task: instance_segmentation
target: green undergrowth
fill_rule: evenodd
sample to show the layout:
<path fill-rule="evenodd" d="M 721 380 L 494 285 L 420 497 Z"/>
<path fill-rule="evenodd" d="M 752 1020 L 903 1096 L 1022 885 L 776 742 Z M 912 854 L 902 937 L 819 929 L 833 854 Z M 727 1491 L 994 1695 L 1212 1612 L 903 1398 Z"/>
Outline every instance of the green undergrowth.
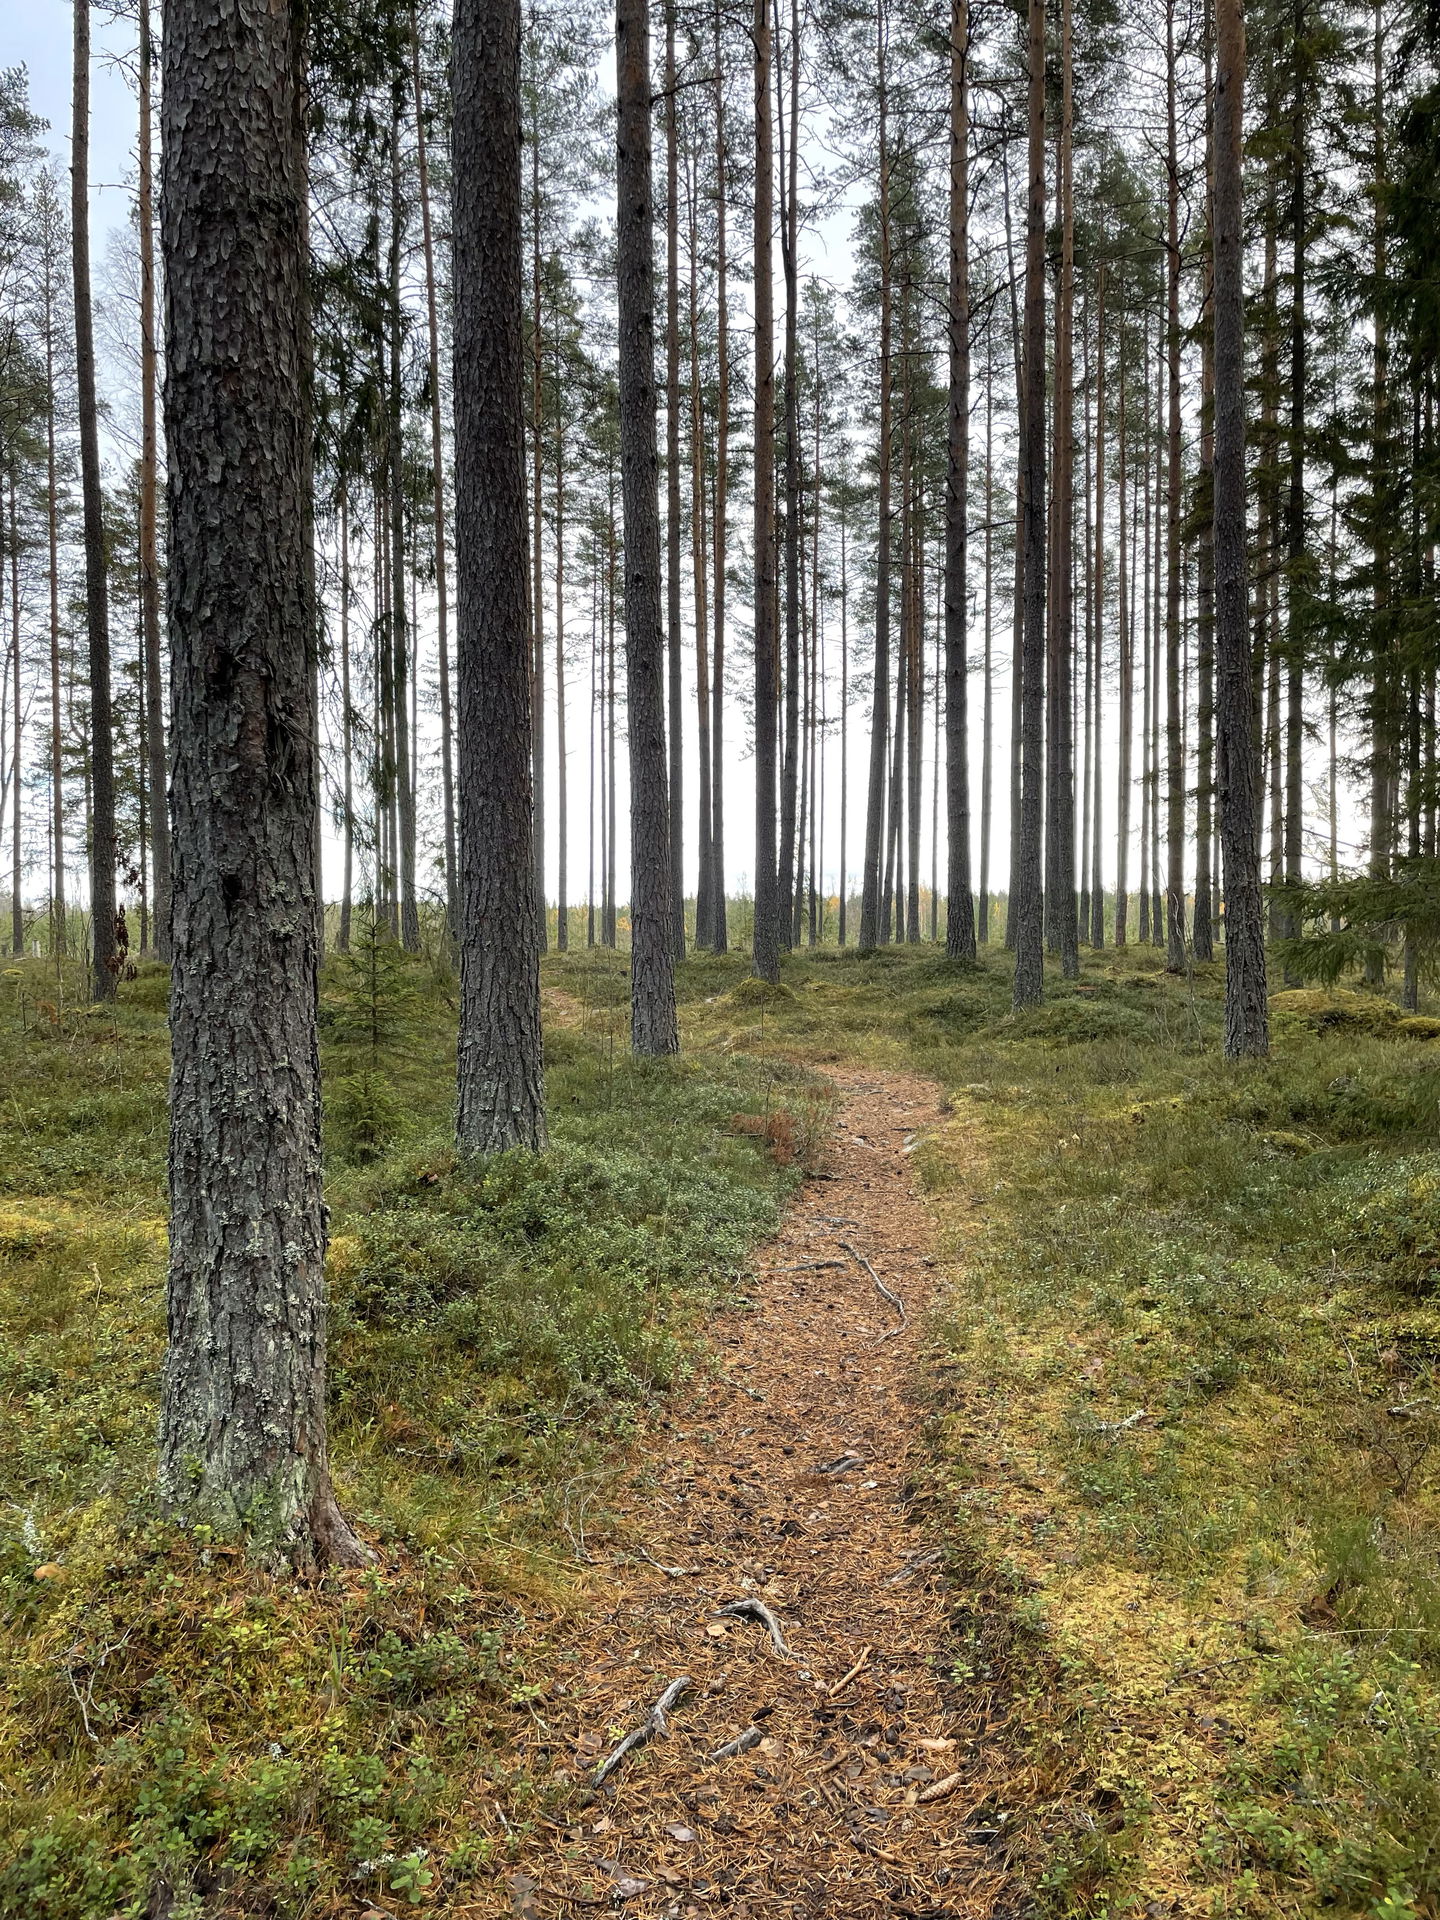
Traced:
<path fill-rule="evenodd" d="M 298 1585 L 253 1567 L 226 1541 L 177 1538 L 154 1514 L 150 1487 L 164 1318 L 165 976 L 144 966 L 111 1010 L 85 1007 L 78 982 L 26 964 L 0 974 L 0 1402 L 0 1914 L 90 1920 L 132 1915 L 304 1914 L 456 1907 L 494 1863 L 481 1801 L 502 1793 L 517 1837 L 560 1788 L 516 1773 L 505 1734 L 533 1696 L 519 1675 L 554 1620 L 583 1594 L 583 1566 L 606 1533 L 608 1489 L 649 1399 L 707 1362 L 698 1335 L 709 1310 L 742 1306 L 749 1258 L 824 1130 L 825 1099 L 803 1067 L 738 1046 L 661 1064 L 630 1061 L 612 1018 L 627 988 L 617 955 L 562 962 L 545 1046 L 553 1142 L 547 1154 L 458 1166 L 451 1141 L 456 987 L 442 958 L 411 959 L 363 929 L 321 979 L 331 1297 L 332 1440 L 340 1499 L 379 1554 L 375 1570 Z"/>
<path fill-rule="evenodd" d="M 828 1109 L 811 1071 L 834 1061 L 924 1072 L 944 1088 L 948 1112 L 914 1156 L 937 1209 L 954 1290 L 934 1327 L 936 1489 L 966 1581 L 948 1657 L 960 1682 L 1013 1667 L 1014 1806 L 996 1806 L 1039 1911 L 1068 1916 L 1281 1914 L 1436 1920 L 1440 1877 L 1440 1022 L 1370 993 L 1277 992 L 1272 1059 L 1235 1068 L 1220 1059 L 1221 971 L 1167 977 L 1154 948 L 1086 955 L 1078 982 L 1048 981 L 1045 1006 L 1015 1017 L 1004 955 L 958 966 L 930 948 L 789 955 L 779 990 L 754 986 L 745 953 L 694 957 L 679 970 L 684 1060 L 646 1069 L 627 1060 L 624 956 L 580 950 L 544 962 L 552 1150 L 463 1172 L 448 1142 L 455 992 L 445 968 L 364 939 L 327 963 L 322 997 L 334 1312 L 333 1421 L 341 1497 L 382 1553 L 377 1570 L 301 1588 L 257 1573 L 219 1542 L 176 1542 L 148 1505 L 163 1284 L 163 977 L 143 969 L 112 1014 L 67 1005 L 51 977 L 23 967 L 0 981 L 0 1372 L 9 1440 L 1 1466 L 0 1912 L 108 1920 L 109 1915 L 456 1911 L 498 1863 L 480 1803 L 502 1796 L 519 1847 L 561 1787 L 518 1771 L 506 1729 L 534 1707 L 551 1622 L 583 1597 L 582 1557 L 606 1538 L 609 1477 L 649 1398 L 706 1361 L 696 1335 L 709 1308 L 743 1304 L 747 1262 L 794 1174 L 821 1156 Z"/>
<path fill-rule="evenodd" d="M 1043 1007 L 1014 1016 L 1003 955 L 970 969 L 931 949 L 792 957 L 767 1015 L 770 1043 L 803 1058 L 852 1057 L 928 1072 L 948 1091 L 951 1113 L 916 1155 L 941 1219 L 956 1291 L 936 1330 L 938 1460 L 959 1560 L 1007 1595 L 1018 1626 L 1046 1650 L 1042 1685 L 1019 1685 L 1017 1713 L 1031 1739 L 1030 1866 L 1042 1909 L 1059 1915 L 1192 1914 L 1435 1916 L 1440 1910 L 1440 1024 L 1370 992 L 1277 991 L 1270 1061 L 1234 1067 L 1220 1057 L 1223 978 L 1218 965 L 1167 978 L 1154 948 L 1086 955 L 1079 981 L 1049 980 Z M 702 1008 L 717 1046 L 741 1015 L 732 991 Z"/>
<path fill-rule="evenodd" d="M 681 979 L 689 1057 L 868 1063 L 929 1074 L 949 1095 L 950 1118 L 917 1152 L 952 1258 L 957 1293 L 936 1330 L 938 1463 L 960 1559 L 1005 1596 L 1019 1643 L 1046 1650 L 1014 1688 L 1032 1750 L 1026 1867 L 1042 1905 L 1058 1915 L 1297 1913 L 1434 1917 L 1440 1905 L 1440 1363 L 1440 1022 L 1368 992 L 1277 991 L 1272 1059 L 1238 1068 L 1220 1058 L 1223 973 L 1214 965 L 1169 978 L 1154 948 L 1087 955 L 1079 981 L 1049 980 L 1043 1007 L 1015 1016 L 1004 955 L 960 966 L 932 948 L 801 952 L 786 958 L 778 990 L 751 983 L 745 954 L 695 958 Z M 596 1026 L 618 1023 L 604 958 L 579 954 L 550 970 Z"/>

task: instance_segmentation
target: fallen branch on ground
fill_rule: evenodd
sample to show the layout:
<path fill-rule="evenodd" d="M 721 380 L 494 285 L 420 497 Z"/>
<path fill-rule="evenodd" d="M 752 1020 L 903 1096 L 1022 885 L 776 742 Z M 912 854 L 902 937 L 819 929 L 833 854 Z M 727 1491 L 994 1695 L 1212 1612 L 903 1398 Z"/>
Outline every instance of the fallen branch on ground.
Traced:
<path fill-rule="evenodd" d="M 600 1786 L 619 1765 L 630 1752 L 654 1736 L 664 1736 L 668 1731 L 667 1712 L 684 1693 L 693 1687 L 693 1679 L 687 1674 L 682 1674 L 667 1686 L 650 1710 L 645 1720 L 629 1733 L 599 1766 L 594 1777 L 594 1786 Z"/>
<path fill-rule="evenodd" d="M 828 1476 L 838 1476 L 861 1468 L 866 1464 L 862 1455 L 851 1451 L 847 1451 L 833 1460 L 813 1469 L 818 1474 Z"/>
<path fill-rule="evenodd" d="M 827 1696 L 832 1698 L 853 1680 L 869 1661 L 873 1649 L 867 1645 L 852 1667 L 837 1681 L 826 1690 Z"/>
<path fill-rule="evenodd" d="M 720 1747 L 708 1756 L 709 1762 L 713 1763 L 726 1758 L 737 1757 L 758 1745 L 762 1737 L 760 1728 L 752 1724 L 733 1740 Z"/>
<path fill-rule="evenodd" d="M 908 1327 L 908 1313 L 902 1299 L 882 1281 L 869 1261 L 848 1242 L 842 1241 L 840 1245 L 867 1273 L 880 1295 L 900 1314 L 900 1325 L 881 1336 L 882 1340 L 894 1337 Z"/>
<path fill-rule="evenodd" d="M 751 1617 L 766 1627 L 776 1651 L 783 1657 L 794 1658 L 793 1652 L 786 1643 L 777 1616 L 761 1601 L 752 1597 L 747 1597 L 722 1605 L 716 1612 L 721 1617 Z"/>
<path fill-rule="evenodd" d="M 1112 1436 L 1130 1429 L 1147 1417 L 1147 1411 L 1141 1407 L 1120 1421 L 1109 1423 L 1097 1422 L 1092 1430 L 1094 1433 Z"/>
<path fill-rule="evenodd" d="M 697 1568 L 668 1565 L 659 1561 L 643 1544 L 639 1550 L 641 1558 L 668 1577 L 673 1579 L 691 1577 L 699 1571 Z"/>
<path fill-rule="evenodd" d="M 899 1584 L 912 1577 L 924 1567 L 938 1563 L 942 1558 L 942 1550 L 937 1548 L 909 1556 L 899 1571 L 887 1578 L 885 1585 Z"/>

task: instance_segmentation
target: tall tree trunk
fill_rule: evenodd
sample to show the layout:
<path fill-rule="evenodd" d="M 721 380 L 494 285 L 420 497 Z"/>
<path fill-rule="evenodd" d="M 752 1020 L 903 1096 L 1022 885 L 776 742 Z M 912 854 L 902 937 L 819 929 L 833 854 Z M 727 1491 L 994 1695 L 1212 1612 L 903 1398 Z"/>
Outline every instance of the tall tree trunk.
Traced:
<path fill-rule="evenodd" d="M 115 785 L 106 544 L 104 527 L 90 269 L 88 182 L 91 42 L 89 0 L 72 0 L 74 29 L 72 115 L 72 278 L 76 355 L 76 379 L 83 513 L 90 720 L 90 824 L 91 992 L 96 1002 L 114 998 L 117 986 Z"/>
<path fill-rule="evenodd" d="M 141 446 L 138 549 L 142 626 L 147 758 L 146 775 L 152 842 L 155 949 L 160 961 L 170 959 L 170 832 L 167 793 L 167 761 L 161 665 L 161 599 L 158 556 L 157 359 L 154 269 L 152 90 L 153 64 L 149 0 L 139 0 L 139 111 L 137 216 L 139 248 L 141 347 Z"/>
<path fill-rule="evenodd" d="M 536 936 L 542 953 L 548 942 L 546 877 L 545 682 L 543 511 L 544 383 L 541 135 L 539 120 L 539 86 L 537 80 L 530 138 L 530 268 L 531 272 L 530 387 L 531 485 L 530 502 L 531 568 L 530 613 L 532 635 L 530 714 L 533 770 L 533 852 L 536 868 L 537 921 Z"/>
<path fill-rule="evenodd" d="M 1201 322 L 1201 369 L 1197 554 L 1197 734 L 1196 863 L 1193 950 L 1197 962 L 1214 960 L 1214 880 L 1212 862 L 1214 821 L 1214 361 L 1213 62 L 1212 29 L 1207 21 L 1205 94 L 1211 117 L 1206 157 L 1207 170 L 1204 279 Z"/>
<path fill-rule="evenodd" d="M 1150 414 L 1150 322 L 1143 312 L 1139 321 L 1144 345 L 1140 354 L 1140 380 L 1145 404 L 1140 417 L 1140 547 L 1140 894 L 1139 937 L 1142 948 L 1150 944 L 1150 871 L 1153 865 L 1150 844 L 1154 835 L 1154 777 L 1151 770 L 1154 747 L 1154 638 L 1150 632 L 1151 597 L 1150 586 Z"/>
<path fill-rule="evenodd" d="M 1292 252 L 1290 354 L 1289 480 L 1286 519 L 1286 583 L 1287 623 L 1285 654 L 1286 707 L 1285 726 L 1285 818 L 1283 844 L 1283 875 L 1287 888 L 1299 887 L 1302 876 L 1303 818 L 1303 715 L 1307 580 L 1305 463 L 1307 447 L 1306 269 L 1307 249 L 1306 0 L 1295 0 L 1293 16 L 1294 95 L 1292 121 L 1293 193 L 1290 213 Z M 1298 911 L 1287 901 L 1281 915 L 1281 934 L 1294 938 L 1300 931 Z M 1287 972 L 1288 984 L 1299 985 L 1299 977 Z"/>
<path fill-rule="evenodd" d="M 717 0 L 714 17 L 715 91 L 716 297 L 717 360 L 716 446 L 712 545 L 714 589 L 711 720 L 712 809 L 711 822 L 711 862 L 713 893 L 710 915 L 711 942 L 716 953 L 728 950 L 724 829 L 724 670 L 726 643 L 729 426 L 729 332 L 727 222 L 727 159 L 725 125 L 724 72 L 720 6 Z"/>
<path fill-rule="evenodd" d="M 169 1335 L 162 1389 L 159 1477 L 163 1501 L 182 1522 L 244 1532 L 268 1558 L 358 1564 L 368 1557 L 339 1513 L 329 1482 L 325 1414 L 325 1218 L 321 1192 L 315 875 L 316 767 L 312 705 L 316 640 L 310 564 L 310 340 L 301 14 L 284 4 L 246 17 L 187 0 L 169 0 L 165 15 L 162 137 L 174 810 Z"/>
<path fill-rule="evenodd" d="M 798 189 L 799 5 L 792 0 L 789 58 L 790 123 L 787 136 L 782 70 L 777 62 L 776 93 L 779 140 L 780 226 L 782 265 L 786 299 L 783 376 L 785 451 L 784 457 L 785 641 L 783 676 L 784 708 L 778 889 L 782 946 L 792 945 L 796 897 L 798 784 L 800 759 L 801 630 L 800 599 L 800 467 L 798 365 L 797 193 Z M 779 0 L 775 0 L 776 38 L 779 42 Z"/>
<path fill-rule="evenodd" d="M 65 868 L 60 593 L 59 577 L 53 260 L 47 242 L 42 266 L 46 394 L 46 480 L 47 578 L 49 594 L 50 763 L 52 859 L 52 948 L 57 960 L 66 956 L 68 945 Z"/>
<path fill-rule="evenodd" d="M 1097 374 L 1095 420 L 1095 493 L 1093 601 L 1094 743 L 1094 766 L 1092 779 L 1091 866 L 1091 944 L 1097 951 L 1105 945 L 1103 866 L 1103 724 L 1106 494 L 1106 355 L 1107 349 L 1106 262 L 1099 263 L 1097 291 Z"/>
<path fill-rule="evenodd" d="M 837 942 L 842 949 L 846 946 L 848 930 L 848 777 L 849 743 L 848 715 L 849 705 L 848 586 L 847 520 L 845 502 L 842 494 L 840 518 L 840 615 L 841 619 L 840 766 L 839 873 Z"/>
<path fill-rule="evenodd" d="M 983 610 L 983 689 L 980 856 L 978 918 L 978 945 L 988 946 L 990 939 L 990 897 L 989 888 L 993 795 L 993 529 L 994 500 L 993 471 L 993 363 L 987 358 L 986 383 L 985 518 Z"/>
<path fill-rule="evenodd" d="M 565 659 L 566 630 L 565 625 L 565 408 L 557 405 L 555 432 L 555 477 L 554 500 L 555 522 L 555 650 L 557 846 L 556 943 L 558 952 L 569 950 L 568 853 L 568 790 Z M 556 392 L 562 391 L 559 330 L 554 341 Z"/>
<path fill-rule="evenodd" d="M 968 241 L 969 173 L 968 0 L 952 0 L 950 26 L 949 370 L 944 592 L 947 879 L 946 952 L 951 959 L 974 960 L 976 947 L 970 860 L 970 803 L 968 749 L 968 661 L 967 657 L 970 362 L 970 307 Z"/>
<path fill-rule="evenodd" d="M 624 542 L 624 604 L 631 782 L 631 1034 L 635 1052 L 647 1057 L 676 1053 L 679 1043 L 674 984 L 675 953 L 668 809 L 664 683 L 665 644 L 661 604 L 655 356 L 654 257 L 649 30 L 646 0 L 618 0 L 616 18 L 617 88 L 617 275 L 619 310 L 619 400 Z"/>
<path fill-rule="evenodd" d="M 353 751 L 354 734 L 352 701 L 349 621 L 351 594 L 348 494 L 348 483 L 342 472 L 339 499 L 338 525 L 341 563 L 340 596 L 340 647 L 342 722 L 343 871 L 337 947 L 342 954 L 350 951 L 353 909 L 354 838 Z"/>
<path fill-rule="evenodd" d="M 1397 776 L 1397 701 L 1390 602 L 1392 496 L 1388 292 L 1388 238 L 1386 218 L 1387 158 L 1385 131 L 1385 21 L 1383 0 L 1375 0 L 1372 43 L 1374 158 L 1374 196 L 1372 273 L 1375 286 L 1372 397 L 1372 466 L 1373 566 L 1371 651 L 1373 659 L 1370 701 L 1371 765 L 1369 868 L 1372 878 L 1388 879 L 1394 847 L 1394 793 Z M 1380 967 L 1366 969 L 1372 984 L 1379 984 Z"/>
<path fill-rule="evenodd" d="M 532 648 L 527 602 L 519 0 L 457 0 L 453 33 L 453 228 L 458 797 L 461 904 L 461 978 L 457 1134 L 462 1153 L 490 1154 L 514 1147 L 539 1149 L 546 1143 L 538 968 L 540 903 L 533 837 L 531 696 Z"/>
<path fill-rule="evenodd" d="M 878 509 L 875 623 L 871 729 L 859 945 L 862 952 L 874 951 L 882 935 L 881 863 L 885 834 L 885 789 L 886 753 L 890 728 L 891 474 L 891 267 L 888 57 L 888 0 L 877 0 L 877 62 L 880 326 L 879 356 Z"/>
<path fill-rule="evenodd" d="M 668 783 L 671 914 L 676 957 L 684 958 L 686 941 L 683 847 L 683 641 L 681 611 L 680 357 L 678 228 L 679 208 L 675 32 L 675 0 L 665 0 L 666 278 L 666 561 L 668 681 Z"/>
<path fill-rule="evenodd" d="M 697 822 L 698 858 L 695 937 L 697 947 L 713 946 L 714 892 L 712 853 L 713 784 L 712 780 L 711 698 L 708 631 L 707 527 L 705 481 L 706 457 L 703 384 L 701 376 L 699 309 L 700 242 L 697 200 L 698 152 L 692 147 L 687 156 L 688 329 L 689 363 L 692 592 L 695 624 L 698 789 Z"/>
<path fill-rule="evenodd" d="M 417 136 L 417 163 L 425 278 L 430 401 L 432 516 L 437 603 L 437 659 L 440 731 L 444 868 L 448 925 L 452 938 L 458 934 L 459 916 L 453 752 L 453 725 L 449 638 L 448 569 L 437 284 L 417 9 L 412 1 L 410 16 L 411 61 Z"/>
<path fill-rule="evenodd" d="M 1177 141 L 1175 17 L 1176 0 L 1168 0 L 1166 19 L 1167 47 L 1167 401 L 1167 555 L 1165 645 L 1167 806 L 1166 819 L 1166 963 L 1168 972 L 1183 972 L 1186 958 L 1186 907 L 1184 857 L 1186 778 L 1182 739 L 1181 630 L 1182 537 L 1180 519 L 1182 480 L 1180 370 L 1181 345 L 1179 295 L 1181 264 L 1179 222 L 1179 162 Z"/>
<path fill-rule="evenodd" d="M 1130 506 L 1127 490 L 1127 331 L 1123 303 L 1117 361 L 1117 558 L 1118 712 L 1115 943 L 1120 948 L 1128 944 L 1128 873 L 1133 775 L 1134 689 L 1134 664 L 1130 562 Z"/>
<path fill-rule="evenodd" d="M 10 774 L 12 813 L 12 848 L 11 935 L 12 953 L 19 958 L 24 952 L 22 805 L 22 762 L 23 740 L 21 596 L 19 560 L 20 548 L 17 511 L 15 467 L 13 461 L 7 474 L 8 492 L 11 628 L 8 664 L 12 671 L 12 748 Z"/>
<path fill-rule="evenodd" d="M 776 832 L 778 725 L 778 612 L 775 526 L 773 280 L 774 167 L 771 86 L 771 30 L 768 0 L 754 0 L 752 35 L 754 54 L 755 175 L 754 192 L 754 617 L 756 802 L 753 967 L 757 976 L 773 982 L 779 979 L 780 936 Z"/>
<path fill-rule="evenodd" d="M 1024 497 L 1021 536 L 1024 569 L 1019 852 L 1016 870 L 1014 1004 L 1017 1009 L 1039 1004 L 1043 993 L 1044 931 L 1042 885 L 1042 850 L 1046 621 L 1045 239 L 1046 235 L 1045 126 L 1045 0 L 1028 0 L 1028 169 L 1024 335 L 1024 401 L 1021 452 Z"/>
<path fill-rule="evenodd" d="M 618 902 L 617 893 L 618 843 L 617 695 L 616 649 L 618 564 L 615 480 L 613 462 L 607 475 L 607 621 L 606 650 L 606 791 L 607 849 L 605 906 L 603 918 L 604 944 L 613 951 L 618 945 Z"/>
<path fill-rule="evenodd" d="M 391 555 L 390 572 L 390 640 L 393 657 L 396 797 L 397 801 L 401 939 L 406 952 L 419 952 L 420 939 L 416 885 L 416 789 L 412 762 L 410 705 L 411 639 L 406 603 L 403 387 L 401 377 L 403 209 L 400 172 L 401 89 L 397 80 L 392 101 L 389 289 L 388 474 Z"/>
<path fill-rule="evenodd" d="M 1225 1053 L 1229 1059 L 1268 1053 L 1263 909 L 1258 858 L 1259 788 L 1254 736 L 1253 674 L 1247 615 L 1242 159 L 1245 40 L 1241 0 L 1216 0 L 1216 84 L 1214 102 L 1215 552 L 1218 781 L 1224 861 L 1226 977 Z"/>
<path fill-rule="evenodd" d="M 1070 0 L 1061 0 L 1061 96 L 1058 180 L 1061 220 L 1061 265 L 1055 329 L 1055 401 L 1052 552 L 1053 602 L 1049 611 L 1046 688 L 1046 920 L 1065 978 L 1079 976 L 1075 886 L 1073 707 L 1074 650 L 1073 527 L 1075 449 L 1073 428 L 1074 234 L 1073 183 L 1073 97 Z"/>

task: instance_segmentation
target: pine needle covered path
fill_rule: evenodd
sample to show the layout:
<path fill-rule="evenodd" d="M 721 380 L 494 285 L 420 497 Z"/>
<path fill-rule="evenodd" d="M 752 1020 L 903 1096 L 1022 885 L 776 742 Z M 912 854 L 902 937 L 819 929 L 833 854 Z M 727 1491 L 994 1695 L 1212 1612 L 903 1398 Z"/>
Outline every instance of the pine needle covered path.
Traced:
<path fill-rule="evenodd" d="M 992 1809 L 1006 1761 L 978 1696 L 949 1682 L 949 1611 L 936 1543 L 919 1522 L 912 1495 L 924 1458 L 914 1380 L 928 1297 L 936 1283 L 931 1219 L 918 1194 L 908 1151 L 917 1132 L 940 1120 L 937 1089 L 914 1077 L 858 1069 L 834 1074 L 839 1098 L 826 1174 L 801 1187 L 779 1237 L 761 1252 L 753 1311 L 721 1321 L 717 1335 L 722 1367 L 675 1407 L 651 1438 L 622 1504 L 619 1539 L 631 1547 L 560 1654 L 560 1677 L 537 1706 L 529 1739 L 578 1785 L 592 1781 L 625 1736 L 645 1728 L 567 1825 L 544 1824 L 521 1860 L 507 1863 L 484 1910 L 535 1919 L 614 1907 L 636 1916 L 748 1915 L 989 1916 L 1008 1904 Z"/>

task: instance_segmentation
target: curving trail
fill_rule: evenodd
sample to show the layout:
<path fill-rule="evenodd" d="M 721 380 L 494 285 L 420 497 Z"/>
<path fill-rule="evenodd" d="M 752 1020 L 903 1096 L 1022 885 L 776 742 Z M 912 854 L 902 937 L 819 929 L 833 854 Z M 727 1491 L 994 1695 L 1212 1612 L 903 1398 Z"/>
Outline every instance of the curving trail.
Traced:
<path fill-rule="evenodd" d="M 905 1151 L 913 1135 L 941 1120 L 934 1085 L 902 1074 L 840 1069 L 829 1176 L 804 1183 L 777 1238 L 760 1253 L 754 1310 L 716 1323 L 721 1375 L 704 1380 L 646 1440 L 640 1468 L 620 1500 L 620 1536 L 634 1552 L 557 1651 L 565 1675 L 539 1707 L 531 1736 L 578 1785 L 681 1674 L 694 1682 L 667 1714 L 668 1731 L 630 1752 L 570 1827 L 546 1827 L 497 1882 L 485 1911 L 535 1920 L 605 1909 L 659 1916 L 986 1916 L 1012 1904 L 992 1818 L 994 1789 L 1011 1771 L 978 1697 L 952 1683 L 951 1604 L 911 1484 L 924 1467 L 915 1374 L 934 1272 L 931 1222 Z M 717 1611 L 746 1598 L 764 1603 L 792 1657 L 777 1652 L 763 1617 Z M 711 1758 L 738 1737 L 743 1752 Z M 904 1303 L 902 1320 L 881 1286 Z"/>

